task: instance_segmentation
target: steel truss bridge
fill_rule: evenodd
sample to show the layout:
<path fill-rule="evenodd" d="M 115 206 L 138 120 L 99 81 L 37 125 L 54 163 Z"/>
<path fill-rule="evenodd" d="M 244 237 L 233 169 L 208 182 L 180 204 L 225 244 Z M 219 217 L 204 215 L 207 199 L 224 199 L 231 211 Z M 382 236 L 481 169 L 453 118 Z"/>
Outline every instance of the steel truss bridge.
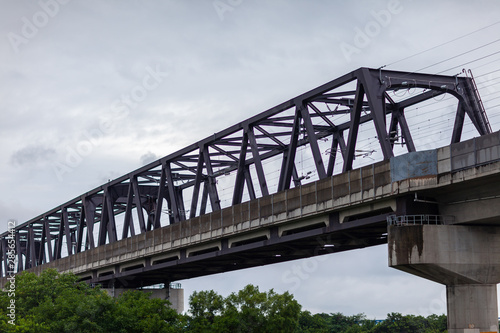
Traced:
<path fill-rule="evenodd" d="M 184 148 L 81 195 L 16 227 L 14 231 L 0 234 L 1 275 L 6 276 L 13 267 L 9 267 L 10 244 L 15 240 L 16 273 L 53 262 L 156 230 L 181 224 L 185 220 L 200 218 L 201 224 L 205 215 L 236 205 L 302 186 L 309 177 L 298 171 L 299 150 L 311 157 L 315 180 L 322 182 L 337 173 L 344 173 L 353 169 L 353 162 L 359 153 L 357 145 L 360 128 L 368 125 L 376 134 L 381 154 L 380 159 L 387 160 L 394 156 L 396 143 L 402 144 L 408 152 L 416 152 L 416 147 L 407 118 L 408 108 L 445 94 L 457 99 L 457 106 L 450 144 L 460 142 L 465 119 L 469 118 L 480 136 L 492 132 L 472 76 L 445 76 L 364 68 L 353 71 Z M 224 179 L 230 179 L 232 192 L 223 194 L 230 199 L 224 206 L 220 187 Z M 208 274 L 215 271 L 201 272 L 204 268 L 198 265 L 191 269 L 189 274 L 178 274 L 176 278 Z M 415 93 L 401 98 L 391 97 L 389 93 L 411 88 Z M 242 266 L 246 267 L 285 260 L 276 255 L 273 260 L 257 260 Z M 374 244 L 387 242 L 383 228 Z M 270 184 L 270 170 L 278 173 L 276 184 Z M 150 283 L 159 282 L 153 278 Z M 301 256 L 313 255 L 309 252 Z"/>

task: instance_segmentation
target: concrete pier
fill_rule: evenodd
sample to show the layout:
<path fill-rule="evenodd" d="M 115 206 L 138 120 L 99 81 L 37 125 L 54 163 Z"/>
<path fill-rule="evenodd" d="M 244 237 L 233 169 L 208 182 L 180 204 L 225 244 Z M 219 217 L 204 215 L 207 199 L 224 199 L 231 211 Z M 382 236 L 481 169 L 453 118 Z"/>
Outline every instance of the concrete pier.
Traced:
<path fill-rule="evenodd" d="M 487 226 L 431 225 L 389 226 L 388 238 L 389 250 L 389 266 L 439 283 L 445 284 L 447 288 L 447 301 L 448 333 L 467 333 L 498 332 L 498 312 L 496 284 L 500 283 L 500 227 Z"/>
<path fill-rule="evenodd" d="M 498 332 L 498 320 L 497 297 L 497 291 L 496 284 L 470 284 L 468 285 L 455 285 L 447 286 L 448 332 L 464 332 L 463 328 L 466 327 L 472 329 L 476 329 L 476 332 Z"/>
<path fill-rule="evenodd" d="M 147 293 L 151 293 L 151 298 L 157 298 L 167 300 L 171 303 L 170 307 L 175 310 L 180 314 L 184 312 L 184 290 L 179 283 L 175 283 L 171 284 L 167 284 L 164 288 L 150 288 L 138 289 L 141 291 Z M 103 288 L 111 297 L 116 297 L 128 290 L 138 290 L 134 288 Z"/>

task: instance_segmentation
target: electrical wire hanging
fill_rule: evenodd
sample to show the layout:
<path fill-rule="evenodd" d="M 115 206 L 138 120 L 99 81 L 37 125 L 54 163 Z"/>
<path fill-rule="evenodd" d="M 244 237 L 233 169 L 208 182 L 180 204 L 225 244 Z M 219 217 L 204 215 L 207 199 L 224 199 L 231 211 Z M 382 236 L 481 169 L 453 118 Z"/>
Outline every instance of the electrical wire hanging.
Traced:
<path fill-rule="evenodd" d="M 491 24 L 471 32 L 446 42 L 440 44 L 425 50 L 412 55 L 396 61 L 386 65 L 388 67 L 401 62 L 412 58 L 430 51 L 449 44 L 461 39 L 467 37 L 476 33 L 482 31 L 498 24 L 500 24 L 500 20 Z"/>

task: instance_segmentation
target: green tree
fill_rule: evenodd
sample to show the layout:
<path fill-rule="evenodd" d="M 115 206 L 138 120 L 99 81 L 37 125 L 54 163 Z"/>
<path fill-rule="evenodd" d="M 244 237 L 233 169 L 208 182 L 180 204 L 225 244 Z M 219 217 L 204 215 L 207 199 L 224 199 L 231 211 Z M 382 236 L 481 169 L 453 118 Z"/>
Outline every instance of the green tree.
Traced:
<path fill-rule="evenodd" d="M 328 327 L 328 321 L 325 317 L 318 314 L 311 314 L 308 310 L 302 311 L 300 315 L 299 320 L 300 331 L 304 333 L 320 333 L 329 332 Z"/>
<path fill-rule="evenodd" d="M 312 314 L 308 311 L 301 311 L 301 306 L 289 292 L 280 294 L 272 290 L 262 293 L 257 286 L 249 285 L 225 298 L 212 290 L 195 292 L 189 297 L 189 315 L 179 315 L 169 307 L 167 301 L 158 299 L 150 299 L 150 295 L 141 291 L 128 291 L 115 298 L 98 288 L 93 288 L 86 283 L 80 282 L 74 274 L 59 274 L 56 270 L 47 269 L 39 275 L 25 272 L 16 276 L 15 305 L 16 316 L 15 325 L 10 325 L 7 311 L 13 295 L 0 290 L 0 332 L 32 333 L 87 332 L 149 333 L 192 332 L 244 333 L 257 332 L 352 333 L 446 333 L 446 315 L 432 315 L 427 317 L 390 313 L 382 323 L 377 324 L 362 314 L 347 316 L 340 313 L 326 313 Z"/>
<path fill-rule="evenodd" d="M 375 322 L 371 320 L 367 320 L 365 314 L 359 314 L 351 316 L 346 316 L 340 313 L 332 313 L 330 314 L 322 313 L 311 315 L 310 311 L 302 311 L 300 318 L 300 331 L 309 333 L 338 332 L 356 333 L 359 332 L 370 332 L 376 326 Z"/>
<path fill-rule="evenodd" d="M 293 332 L 299 329 L 299 318 L 301 310 L 301 305 L 294 299 L 293 295 L 287 292 L 279 295 L 272 290 L 268 294 L 268 304 L 269 304 L 267 316 L 268 322 L 268 328 L 269 332 Z"/>
<path fill-rule="evenodd" d="M 378 324 L 373 320 L 368 320 L 364 314 L 359 314 L 351 316 L 346 316 L 340 313 L 333 313 L 329 314 L 323 313 L 313 315 L 308 311 L 303 311 L 300 316 L 300 331 L 307 333 L 322 333 L 326 332 L 347 333 L 445 333 L 447 325 L 445 315 L 432 315 L 426 318 L 421 316 L 405 315 L 398 313 L 394 313 L 388 314 L 387 318 L 383 322 Z"/>
<path fill-rule="evenodd" d="M 426 318 L 428 322 L 429 328 L 424 332 L 427 333 L 438 333 L 445 332 L 447 329 L 447 316 L 443 314 L 442 315 L 438 315 L 432 314 L 434 315 L 431 315 Z"/>
<path fill-rule="evenodd" d="M 422 316 L 407 315 L 403 315 L 399 313 L 390 313 L 384 321 L 373 329 L 372 333 L 384 333 L 388 332 L 395 333 L 406 333 L 410 332 L 419 333 L 439 333 L 446 332 L 446 316 L 442 315 L 441 316 L 433 315 L 426 318 Z"/>
<path fill-rule="evenodd" d="M 168 301 L 156 299 L 150 299 L 148 295 L 138 291 L 126 292 L 114 299 L 104 291 L 83 282 L 78 282 L 78 277 L 71 273 L 60 274 L 52 269 L 47 269 L 38 276 L 33 273 L 25 272 L 16 276 L 15 305 L 16 316 L 15 325 L 9 324 L 6 310 L 11 298 L 7 292 L 0 292 L 0 332 L 48 332 L 52 333 L 63 332 L 179 332 L 178 326 L 182 321 L 175 311 L 167 307 Z"/>
<path fill-rule="evenodd" d="M 146 293 L 136 290 L 132 290 L 119 295 L 116 301 L 116 309 L 114 315 L 120 324 L 121 332 L 145 333 L 168 332 L 178 332 L 182 324 L 180 318 L 175 310 L 167 306 L 166 300 L 156 299 L 158 298 L 150 299 L 150 293 Z"/>
<path fill-rule="evenodd" d="M 213 291 L 194 292 L 189 299 L 190 312 L 191 316 L 189 320 L 188 332 L 293 332 L 299 329 L 299 318 L 301 307 L 290 293 L 279 294 L 271 290 L 267 292 L 260 292 L 257 286 L 247 285 L 243 289 L 224 298 Z"/>
<path fill-rule="evenodd" d="M 216 324 L 216 320 L 219 321 L 224 309 L 224 298 L 212 290 L 208 291 L 193 292 L 189 299 L 189 304 L 190 308 L 189 311 L 191 315 L 189 319 L 189 330 L 193 332 L 210 332 Z"/>

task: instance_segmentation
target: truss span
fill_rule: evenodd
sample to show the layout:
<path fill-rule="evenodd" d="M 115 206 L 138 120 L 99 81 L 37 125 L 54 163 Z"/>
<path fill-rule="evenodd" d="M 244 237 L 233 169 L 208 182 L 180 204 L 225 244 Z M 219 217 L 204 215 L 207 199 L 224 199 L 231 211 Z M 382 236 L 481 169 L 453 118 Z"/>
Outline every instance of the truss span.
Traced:
<path fill-rule="evenodd" d="M 417 150 L 407 118 L 407 109 L 441 95 L 448 94 L 457 99 L 457 106 L 454 124 L 450 131 L 451 143 L 460 142 L 465 119 L 468 117 L 480 135 L 489 134 L 491 130 L 472 78 L 412 73 L 365 68 L 360 68 L 285 102 L 90 191 L 16 227 L 15 232 L 0 234 L 1 271 L 3 276 L 12 269 L 8 267 L 9 240 L 15 239 L 17 263 L 14 271 L 18 272 L 103 245 L 230 206 L 302 185 L 309 177 L 319 181 L 336 173 L 350 171 L 357 155 L 371 153 L 360 150 L 357 145 L 361 127 L 369 125 L 376 135 L 381 160 L 394 156 L 394 145 L 399 142 L 409 153 Z M 311 171 L 305 172 L 297 167 L 304 153 L 311 161 Z M 414 89 L 414 94 L 396 99 L 389 94 L 402 89 Z"/>

